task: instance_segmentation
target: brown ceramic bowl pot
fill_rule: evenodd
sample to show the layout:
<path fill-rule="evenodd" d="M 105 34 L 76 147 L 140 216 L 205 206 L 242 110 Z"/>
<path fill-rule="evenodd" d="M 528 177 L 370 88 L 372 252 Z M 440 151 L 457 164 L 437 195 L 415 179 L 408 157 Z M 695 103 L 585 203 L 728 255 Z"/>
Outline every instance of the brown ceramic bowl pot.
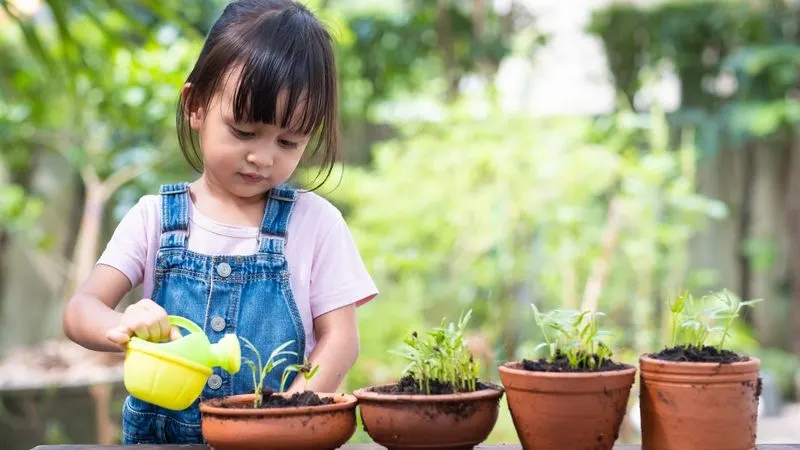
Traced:
<path fill-rule="evenodd" d="M 354 392 L 354 396 L 358 399 L 360 412 L 365 431 L 378 444 L 392 450 L 422 449 L 471 449 L 485 440 L 493 429 L 499 414 L 499 401 L 503 394 L 503 388 L 489 383 L 483 383 L 491 388 L 467 393 L 436 395 L 406 395 L 384 394 L 374 390 L 391 386 L 382 385 L 363 388 Z"/>
<path fill-rule="evenodd" d="M 520 361 L 504 363 L 499 368 L 500 376 L 506 391 L 509 408 L 518 437 L 526 450 L 583 449 L 608 450 L 612 449 L 627 409 L 627 405 L 636 370 L 633 366 L 621 370 L 594 372 L 571 372 L 567 373 L 537 372 L 524 370 Z"/>
<path fill-rule="evenodd" d="M 641 381 L 640 398 L 640 409 L 642 424 L 642 450 L 678 450 L 693 449 L 716 450 L 750 450 L 756 448 L 757 414 L 759 398 L 759 375 L 760 361 L 756 357 L 742 362 L 721 364 L 717 363 L 675 362 L 663 361 L 643 354 L 640 358 Z"/>
<path fill-rule="evenodd" d="M 358 401 L 351 395 L 344 394 L 318 393 L 319 397 L 332 397 L 336 403 L 329 405 L 281 408 L 257 409 L 242 407 L 253 402 L 254 394 L 232 396 L 204 401 L 199 405 L 202 416 L 202 432 L 205 440 L 216 450 L 242 450 L 246 449 L 277 450 L 320 450 L 335 449 L 346 443 L 355 431 L 356 424 L 355 409 Z"/>

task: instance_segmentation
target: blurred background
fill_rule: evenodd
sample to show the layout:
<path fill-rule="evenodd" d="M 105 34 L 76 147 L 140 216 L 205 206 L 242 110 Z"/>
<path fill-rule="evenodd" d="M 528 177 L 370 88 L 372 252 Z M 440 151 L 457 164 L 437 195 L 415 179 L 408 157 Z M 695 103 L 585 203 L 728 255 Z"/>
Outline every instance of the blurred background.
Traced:
<path fill-rule="evenodd" d="M 359 311 L 362 351 L 342 390 L 398 379 L 404 364 L 389 353 L 407 334 L 475 310 L 468 339 L 487 379 L 497 381 L 497 363 L 528 356 L 539 339 L 529 303 L 542 309 L 592 307 L 608 313 L 600 324 L 614 333 L 615 358 L 634 364 L 638 354 L 664 347 L 665 302 L 684 288 L 698 295 L 725 287 L 744 299 L 762 298 L 766 301 L 743 314 L 731 345 L 762 360 L 763 381 L 758 442 L 800 442 L 800 77 L 800 0 L 669 0 L 665 1 L 553 0 L 305 0 L 329 26 L 337 42 L 346 161 L 319 192 L 342 209 L 382 294 Z M 158 184 L 195 178 L 179 153 L 174 130 L 174 112 L 179 90 L 201 48 L 204 35 L 227 2 L 220 0 L 0 0 L 0 447 L 24 450 L 41 443 L 117 443 L 123 390 L 119 356 L 87 352 L 64 340 L 60 321 L 63 304 L 91 268 L 118 221 L 142 194 L 157 192 Z M 619 441 L 639 443 L 636 386 Z M 518 442 L 505 405 L 489 442 Z M 369 441 L 360 429 L 352 442 Z M 125 301 L 142 297 L 136 289 Z"/>

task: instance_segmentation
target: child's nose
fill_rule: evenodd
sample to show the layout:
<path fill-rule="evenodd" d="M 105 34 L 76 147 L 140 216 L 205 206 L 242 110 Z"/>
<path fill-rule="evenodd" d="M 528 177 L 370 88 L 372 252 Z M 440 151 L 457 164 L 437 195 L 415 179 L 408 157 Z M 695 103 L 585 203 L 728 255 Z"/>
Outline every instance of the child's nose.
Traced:
<path fill-rule="evenodd" d="M 250 163 L 259 167 L 271 167 L 273 163 L 273 151 L 270 149 L 263 149 L 256 151 L 251 151 L 247 156 L 246 161 Z"/>

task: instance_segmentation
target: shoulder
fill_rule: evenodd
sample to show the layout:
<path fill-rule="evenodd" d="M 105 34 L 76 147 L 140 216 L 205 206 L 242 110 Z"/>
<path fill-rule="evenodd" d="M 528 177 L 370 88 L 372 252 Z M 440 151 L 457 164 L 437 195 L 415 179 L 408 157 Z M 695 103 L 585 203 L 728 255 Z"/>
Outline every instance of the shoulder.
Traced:
<path fill-rule="evenodd" d="M 117 227 L 129 232 L 135 230 L 142 230 L 149 237 L 153 237 L 154 233 L 160 231 L 161 209 L 160 195 L 144 195 L 126 211 Z"/>
<path fill-rule="evenodd" d="M 160 219 L 161 211 L 161 200 L 160 195 L 143 195 L 131 208 L 128 212 L 128 214 L 134 214 L 142 216 L 146 220 L 151 221 L 154 219 Z"/>
<path fill-rule="evenodd" d="M 141 197 L 138 202 L 136 206 L 143 209 L 147 211 L 153 211 L 160 212 L 161 202 L 161 196 L 156 194 L 155 195 L 149 194 Z"/>
<path fill-rule="evenodd" d="M 311 226 L 318 232 L 323 232 L 343 223 L 344 221 L 342 214 L 336 206 L 324 197 L 314 192 L 304 191 L 298 191 L 294 209 L 293 220 L 308 227 Z"/>

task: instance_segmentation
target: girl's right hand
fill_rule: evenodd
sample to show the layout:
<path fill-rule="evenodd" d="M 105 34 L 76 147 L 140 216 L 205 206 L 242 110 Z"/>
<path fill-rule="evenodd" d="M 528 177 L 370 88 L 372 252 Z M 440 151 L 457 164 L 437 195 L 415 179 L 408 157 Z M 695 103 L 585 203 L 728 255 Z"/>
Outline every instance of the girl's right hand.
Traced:
<path fill-rule="evenodd" d="M 106 333 L 107 339 L 119 346 L 124 348 L 133 335 L 146 340 L 157 342 L 177 339 L 181 337 L 179 330 L 175 327 L 170 326 L 166 312 L 161 306 L 149 299 L 143 299 L 138 302 L 127 307 L 121 317 L 119 326 L 111 329 Z"/>

